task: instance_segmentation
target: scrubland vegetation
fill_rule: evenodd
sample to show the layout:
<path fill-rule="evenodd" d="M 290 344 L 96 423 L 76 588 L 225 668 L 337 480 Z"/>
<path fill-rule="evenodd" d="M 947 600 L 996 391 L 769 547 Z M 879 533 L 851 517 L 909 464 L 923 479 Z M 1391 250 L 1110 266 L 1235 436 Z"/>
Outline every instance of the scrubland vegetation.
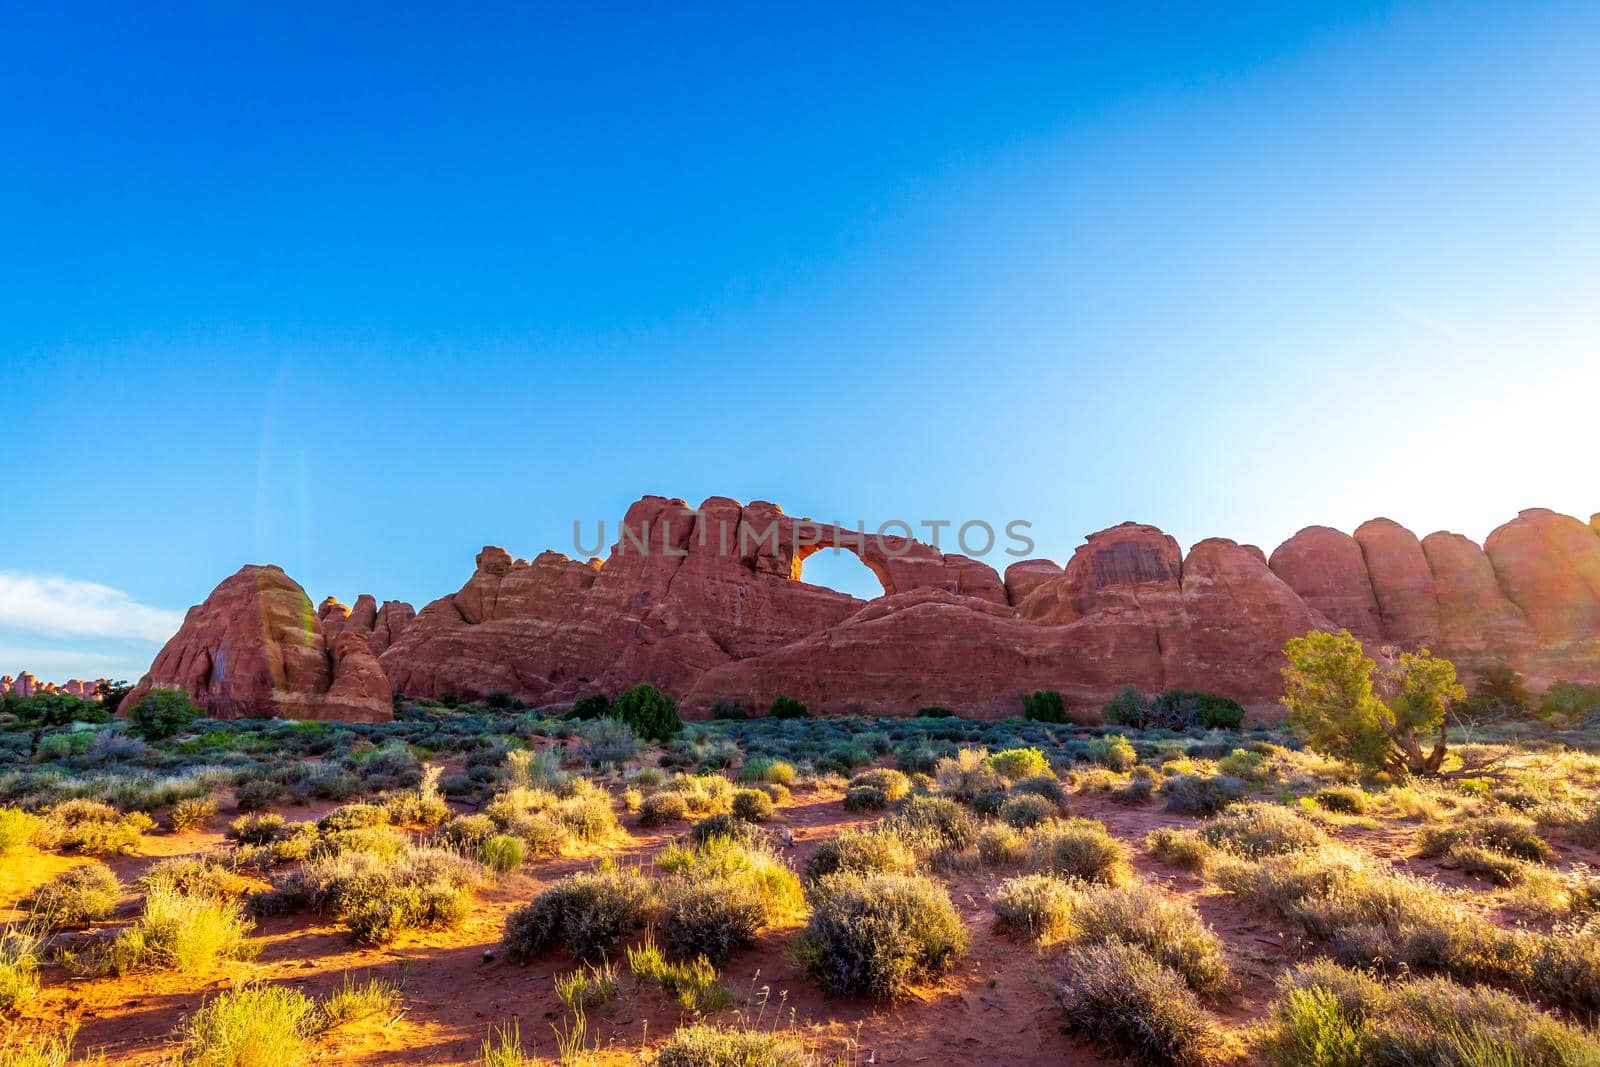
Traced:
<path fill-rule="evenodd" d="M 1489 672 L 1469 695 L 1440 660 L 1400 657 L 1381 670 L 1330 634 L 1289 648 L 1291 728 L 1244 729 L 1232 702 L 1204 693 L 1118 694 L 1095 727 L 1070 724 L 1058 694 L 1033 694 L 1014 720 L 975 723 L 934 709 L 900 719 L 823 718 L 791 699 L 685 725 L 668 698 L 648 688 L 562 710 L 399 700 L 393 724 L 208 721 L 170 693 L 116 723 L 93 705 L 7 703 L 0 719 L 0 909 L 0 1066 L 143 1058 L 175 1063 L 287 1066 L 361 1055 L 367 1062 L 789 1064 L 889 1062 L 1074 1062 L 1460 1065 L 1600 1064 L 1600 878 L 1600 723 L 1584 686 L 1559 686 L 1540 703 L 1505 672 Z M 123 1027 L 117 1020 L 147 996 L 160 1024 Z"/>

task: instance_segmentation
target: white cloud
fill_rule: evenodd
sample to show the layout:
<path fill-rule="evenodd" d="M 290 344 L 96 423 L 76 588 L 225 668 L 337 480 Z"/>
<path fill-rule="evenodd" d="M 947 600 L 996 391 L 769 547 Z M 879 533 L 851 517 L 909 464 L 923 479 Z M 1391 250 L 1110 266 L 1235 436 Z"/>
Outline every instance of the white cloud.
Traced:
<path fill-rule="evenodd" d="M 0 627 L 38 634 L 129 639 L 163 643 L 175 633 L 182 621 L 181 613 L 139 603 L 121 591 L 100 584 L 58 576 L 0 570 Z"/>

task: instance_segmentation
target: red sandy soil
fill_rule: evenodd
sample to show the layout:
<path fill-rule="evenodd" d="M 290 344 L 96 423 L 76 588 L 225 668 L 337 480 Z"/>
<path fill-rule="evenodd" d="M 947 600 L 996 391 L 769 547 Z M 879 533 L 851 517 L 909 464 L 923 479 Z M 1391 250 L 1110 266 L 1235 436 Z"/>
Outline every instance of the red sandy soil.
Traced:
<path fill-rule="evenodd" d="M 517 1020 L 528 1053 L 555 1057 L 554 1025 L 567 1021 L 551 978 L 574 968 L 572 959 L 556 951 L 523 966 L 496 951 L 506 915 L 550 883 L 596 862 L 596 858 L 540 862 L 483 889 L 469 918 L 459 929 L 413 935 L 383 949 L 355 945 L 341 927 L 303 914 L 267 918 L 255 930 L 263 950 L 253 962 L 228 964 L 204 980 L 163 973 L 77 978 L 58 966 L 45 969 L 43 993 L 23 1010 L 20 1031 L 51 1030 L 70 1018 L 80 1020 L 79 1050 L 102 1050 L 111 1063 L 156 1064 L 173 1053 L 184 1018 L 215 992 L 247 979 L 282 982 L 317 996 L 337 988 L 346 977 L 382 976 L 401 984 L 399 1017 L 355 1023 L 321 1038 L 322 1061 L 362 1065 L 476 1063 L 489 1027 Z M 1003 938 L 991 931 L 990 893 L 1011 871 L 980 871 L 944 879 L 971 935 L 971 954 L 944 980 L 892 1005 L 826 998 L 787 957 L 793 930 L 768 931 L 754 948 L 736 954 L 723 973 L 734 1000 L 712 1020 L 795 1025 L 819 1051 L 858 1064 L 1097 1064 L 1118 1062 L 1085 1039 L 1065 1032 L 1053 999 L 1058 953 Z M 1234 1032 L 1262 1017 L 1281 970 L 1311 954 L 1292 929 L 1204 886 L 1198 877 L 1154 860 L 1143 841 L 1154 827 L 1195 825 L 1152 804 L 1130 808 L 1096 795 L 1072 797 L 1072 813 L 1099 819 L 1133 848 L 1138 876 L 1192 902 L 1226 944 L 1240 986 L 1210 1006 Z M 636 989 L 621 961 L 623 994 L 590 1015 L 588 1040 L 610 1060 L 624 1062 L 693 1017 L 654 987 Z M 849 825 L 877 818 L 844 811 L 841 794 L 799 791 L 774 821 L 791 827 L 797 840 L 787 856 L 797 870 L 821 842 Z M 1457 873 L 1412 856 L 1414 824 L 1386 822 L 1379 829 L 1343 826 L 1337 836 L 1377 856 L 1455 884 L 1473 884 Z M 111 868 L 128 884 L 158 858 L 208 852 L 225 842 L 220 831 L 148 834 L 137 854 L 112 859 Z M 84 858 L 41 855 L 9 859 L 0 870 L 0 906 L 9 906 L 34 887 Z M 633 841 L 613 854 L 621 863 L 646 862 L 684 830 L 683 824 L 643 829 L 624 817 Z M 131 894 L 105 928 L 115 928 L 129 919 L 138 904 Z M 286 809 L 290 819 L 316 818 L 333 804 Z M 210 825 L 221 828 L 233 813 L 223 812 Z"/>

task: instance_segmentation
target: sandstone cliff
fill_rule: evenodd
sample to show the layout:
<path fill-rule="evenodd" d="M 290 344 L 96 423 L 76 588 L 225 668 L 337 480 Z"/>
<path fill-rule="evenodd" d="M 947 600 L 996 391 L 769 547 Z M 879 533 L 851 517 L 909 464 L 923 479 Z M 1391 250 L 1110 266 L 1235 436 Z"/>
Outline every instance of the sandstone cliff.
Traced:
<path fill-rule="evenodd" d="M 680 696 L 686 714 L 706 714 L 720 700 L 762 709 L 778 694 L 796 697 L 820 712 L 906 713 L 933 703 L 992 718 L 1016 713 L 1025 692 L 1055 687 L 1087 718 L 1120 687 L 1205 689 L 1232 696 L 1269 718 L 1277 707 L 1284 641 L 1314 628 L 1348 628 L 1372 648 L 1430 646 L 1467 672 L 1504 662 L 1526 672 L 1537 686 L 1561 678 L 1600 680 L 1600 516 L 1587 523 L 1546 511 L 1527 511 L 1491 535 L 1483 548 L 1454 533 L 1418 537 L 1387 519 L 1372 520 L 1349 535 L 1322 526 L 1304 529 L 1271 553 L 1222 539 L 1202 540 L 1185 557 L 1174 539 L 1152 526 L 1128 523 L 1091 535 L 1063 566 L 1047 559 L 1015 562 L 1002 577 L 984 563 L 909 539 L 881 539 L 786 515 L 771 503 L 712 498 L 693 510 L 680 500 L 646 496 L 631 507 L 607 559 L 580 561 L 552 551 L 527 561 L 487 546 L 463 588 L 416 611 L 364 595 L 348 608 L 330 597 L 314 612 L 303 591 L 277 568 L 246 567 L 195 608 L 139 686 L 174 685 L 194 693 L 212 713 L 380 719 L 388 714 L 387 695 L 483 697 L 500 691 L 537 706 L 650 681 Z M 821 546 L 838 543 L 855 552 L 883 584 L 884 596 L 866 601 L 800 581 L 803 561 Z"/>

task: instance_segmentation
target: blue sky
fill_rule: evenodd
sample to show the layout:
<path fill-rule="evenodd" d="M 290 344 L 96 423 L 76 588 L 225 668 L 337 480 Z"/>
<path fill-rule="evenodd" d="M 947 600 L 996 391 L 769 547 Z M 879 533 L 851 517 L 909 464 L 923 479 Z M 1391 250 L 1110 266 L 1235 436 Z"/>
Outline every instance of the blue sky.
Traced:
<path fill-rule="evenodd" d="M 0 458 L 7 509 L 0 531 L 0 673 L 138 675 L 181 612 L 244 562 L 280 562 L 311 594 L 428 600 L 457 588 L 486 542 L 525 556 L 570 545 L 572 520 L 614 520 L 641 493 L 766 499 L 817 519 L 1028 519 L 1044 555 L 1064 560 L 1086 532 L 1129 519 L 1157 523 L 1187 544 L 1214 534 L 1270 546 L 1311 522 L 1350 528 L 1374 515 L 1481 536 L 1523 506 L 1600 510 L 1592 428 L 1600 368 L 1600 13 L 1587 4 L 1230 5 L 1207 13 L 1183 5 L 605 6 L 173 6 L 11 5 L 0 16 L 0 378 L 8 404 Z M 862 576 L 817 556 L 806 572 L 863 593 Z"/>

